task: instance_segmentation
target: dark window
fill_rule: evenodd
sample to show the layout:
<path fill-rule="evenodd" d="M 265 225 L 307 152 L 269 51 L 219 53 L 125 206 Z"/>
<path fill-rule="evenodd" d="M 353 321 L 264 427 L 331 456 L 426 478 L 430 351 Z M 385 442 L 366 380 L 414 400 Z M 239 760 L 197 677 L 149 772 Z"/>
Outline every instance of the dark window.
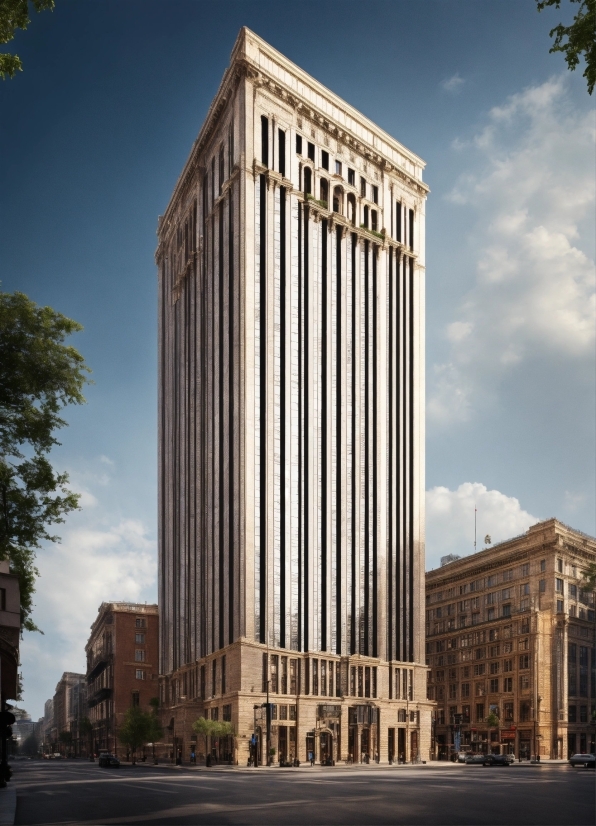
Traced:
<path fill-rule="evenodd" d="M 216 682 L 217 676 L 217 661 L 215 658 L 212 662 L 212 696 L 215 696 L 217 692 Z"/>
<path fill-rule="evenodd" d="M 143 628 L 146 627 L 146 622 L 144 618 L 140 618 L 138 616 L 135 620 L 135 627 L 139 628 Z"/>
<path fill-rule="evenodd" d="M 545 572 L 546 570 L 546 560 L 541 560 L 540 565 L 540 570 L 541 572 Z"/>
<path fill-rule="evenodd" d="M 397 201 L 396 204 L 396 240 L 400 242 L 402 241 L 402 222 L 401 218 L 402 212 L 402 205 L 400 201 Z"/>
<path fill-rule="evenodd" d="M 219 186 L 219 193 L 221 196 L 225 176 L 224 167 L 224 148 L 222 143 L 219 152 L 218 166 L 219 168 L 218 172 L 219 180 L 218 182 Z"/>
<path fill-rule="evenodd" d="M 267 692 L 267 687 L 269 678 L 268 675 L 268 657 L 267 653 L 263 653 L 262 658 L 262 692 L 265 693 Z"/>
<path fill-rule="evenodd" d="M 268 120 L 266 116 L 261 116 L 261 161 L 263 165 L 268 166 L 269 144 L 268 124 Z"/>
<path fill-rule="evenodd" d="M 546 581 L 545 579 L 541 579 L 539 582 L 539 591 L 540 593 L 544 593 L 546 590 Z"/>
<path fill-rule="evenodd" d="M 318 660 L 313 658 L 312 663 L 312 668 L 313 690 L 313 695 L 319 695 L 318 678 Z"/>
<path fill-rule="evenodd" d="M 224 694 L 226 693 L 226 655 L 223 655 L 221 661 L 221 693 Z"/>
<path fill-rule="evenodd" d="M 222 720 L 227 722 L 231 722 L 232 716 L 232 708 L 231 704 L 225 704 L 222 709 Z"/>
<path fill-rule="evenodd" d="M 137 708 L 140 704 L 140 695 L 138 691 L 133 691 L 132 694 L 132 706 Z"/>
<path fill-rule="evenodd" d="M 483 722 L 484 720 L 484 704 L 476 704 L 476 722 Z"/>
<path fill-rule="evenodd" d="M 0 610 L 5 611 L 6 609 L 6 589 L 4 588 L 0 588 Z"/>
<path fill-rule="evenodd" d="M 557 577 L 555 581 L 556 585 L 556 592 L 559 593 L 563 593 L 564 587 L 563 579 Z"/>
<path fill-rule="evenodd" d="M 278 146 L 279 160 L 279 172 L 285 177 L 286 171 L 286 132 L 280 129 L 278 131 L 278 140 L 279 148 Z"/>
<path fill-rule="evenodd" d="M 290 659 L 290 694 L 297 694 L 297 659 Z"/>
<path fill-rule="evenodd" d="M 336 160 L 335 163 L 335 174 L 342 176 L 342 164 L 341 162 Z"/>
<path fill-rule="evenodd" d="M 502 616 L 505 617 L 510 617 L 511 615 L 511 604 L 507 604 L 502 606 Z"/>
<path fill-rule="evenodd" d="M 559 573 L 563 573 L 563 560 L 560 558 L 558 558 L 557 561 L 557 570 Z"/>
<path fill-rule="evenodd" d="M 279 657 L 278 655 L 272 655 L 271 657 L 270 690 L 273 693 L 277 694 L 279 690 L 278 681 Z"/>
<path fill-rule="evenodd" d="M 414 250 L 414 212 L 411 208 L 409 211 L 409 246 L 410 250 Z"/>
<path fill-rule="evenodd" d="M 574 705 L 569 705 L 568 710 L 568 722 L 571 723 L 576 723 L 577 721 L 577 707 Z"/>
<path fill-rule="evenodd" d="M 378 186 L 374 185 L 372 187 L 372 200 L 376 203 L 378 204 Z"/>
<path fill-rule="evenodd" d="M 370 227 L 369 226 L 369 208 L 368 206 L 364 206 L 363 213 L 363 226 L 366 228 Z M 439 610 L 441 609 L 436 609 Z"/>
<path fill-rule="evenodd" d="M 580 705 L 580 723 L 587 723 L 588 719 L 587 718 L 587 707 L 586 705 L 582 705 L 581 707 Z"/>
<path fill-rule="evenodd" d="M 376 210 L 371 210 L 371 227 L 373 231 L 378 231 L 378 215 Z"/>
<path fill-rule="evenodd" d="M 312 194 L 312 171 L 309 166 L 304 166 L 304 192 L 307 194 Z"/>
<path fill-rule="evenodd" d="M 200 671 L 200 698 L 204 700 L 206 699 L 206 683 L 205 666 L 201 666 Z"/>
<path fill-rule="evenodd" d="M 309 142 L 308 141 L 307 150 L 307 155 L 310 160 L 314 162 L 315 160 L 315 147 L 313 143 Z"/>
<path fill-rule="evenodd" d="M 522 669 L 528 669 L 530 666 L 530 658 L 528 654 L 524 654 L 519 656 L 519 668 Z"/>
<path fill-rule="evenodd" d="M 355 171 L 352 169 L 348 169 L 348 183 L 353 186 L 355 186 Z"/>
<path fill-rule="evenodd" d="M 327 151 L 323 150 L 321 152 L 321 165 L 325 170 L 329 170 L 329 154 Z"/>
<path fill-rule="evenodd" d="M 365 179 L 361 177 L 360 180 L 360 193 L 362 197 L 366 197 L 366 181 Z"/>
<path fill-rule="evenodd" d="M 300 135 L 296 135 L 296 153 L 300 155 L 302 155 L 302 138 Z"/>
<path fill-rule="evenodd" d="M 321 178 L 320 183 L 320 199 L 323 203 L 327 208 L 329 196 L 328 185 L 327 179 Z"/>

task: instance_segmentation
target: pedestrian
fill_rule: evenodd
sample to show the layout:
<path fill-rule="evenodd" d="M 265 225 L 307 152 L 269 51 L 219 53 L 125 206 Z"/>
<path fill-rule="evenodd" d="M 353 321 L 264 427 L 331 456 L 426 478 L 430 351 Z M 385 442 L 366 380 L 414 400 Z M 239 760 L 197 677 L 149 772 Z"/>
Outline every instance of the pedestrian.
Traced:
<path fill-rule="evenodd" d="M 311 766 L 312 768 L 314 765 L 314 755 L 313 751 L 309 751 L 309 755 L 308 755 Z"/>

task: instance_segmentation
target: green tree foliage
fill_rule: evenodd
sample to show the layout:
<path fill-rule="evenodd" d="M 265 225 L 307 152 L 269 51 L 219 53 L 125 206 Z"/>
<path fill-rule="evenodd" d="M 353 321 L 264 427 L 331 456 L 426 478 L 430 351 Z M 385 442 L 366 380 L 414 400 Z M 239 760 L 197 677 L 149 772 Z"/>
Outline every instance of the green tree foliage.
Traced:
<path fill-rule="evenodd" d="M 581 586 L 584 591 L 592 592 L 596 591 L 596 563 L 589 563 L 587 567 L 582 572 L 582 581 Z"/>
<path fill-rule="evenodd" d="M 203 717 L 199 717 L 192 725 L 193 730 L 198 734 L 202 735 L 205 737 L 210 736 L 216 738 L 233 735 L 234 731 L 232 723 L 227 721 L 221 721 L 209 720 Z"/>
<path fill-rule="evenodd" d="M 66 337 L 82 329 L 80 325 L 48 307 L 39 307 L 23 293 L 0 293 L 0 560 L 10 559 L 11 571 L 19 577 L 23 628 L 38 630 L 31 618 L 34 584 L 38 573 L 35 563 L 35 551 L 43 541 L 58 541 L 47 532 L 50 526 L 64 521 L 64 515 L 78 507 L 78 495 L 69 490 L 67 473 L 56 473 L 47 457 L 52 447 L 59 444 L 54 432 L 67 424 L 60 414 L 67 404 L 80 404 L 85 401 L 82 392 L 89 370 L 77 350 L 63 343 Z"/>
<path fill-rule="evenodd" d="M 17 29 L 25 30 L 31 21 L 30 16 L 29 0 L 0 0 L 0 44 L 9 43 L 13 38 Z M 22 62 L 16 54 L 0 53 L 0 76 L 4 81 L 7 77 L 13 78 L 17 71 L 22 71 Z M 54 0 L 31 0 L 32 5 L 37 12 L 54 9 Z"/>
<path fill-rule="evenodd" d="M 549 36 L 554 38 L 554 43 L 549 52 L 561 52 L 565 54 L 565 59 L 570 70 L 574 71 L 583 55 L 586 65 L 583 75 L 586 79 L 589 94 L 592 94 L 596 80 L 596 0 L 569 0 L 573 3 L 579 3 L 579 9 L 571 25 L 567 27 L 560 23 L 549 32 Z M 537 7 L 540 13 L 545 7 L 554 6 L 559 10 L 562 0 L 537 0 Z"/>
<path fill-rule="evenodd" d="M 500 722 L 499 718 L 494 712 L 490 712 L 486 719 L 486 723 L 489 728 L 494 728 L 499 726 Z"/>
<path fill-rule="evenodd" d="M 133 754 L 133 763 L 137 749 L 149 742 L 154 742 L 160 739 L 163 733 L 159 722 L 154 713 L 141 710 L 138 706 L 133 706 L 127 710 L 123 723 L 118 732 L 118 736 L 123 745 L 130 749 Z"/>

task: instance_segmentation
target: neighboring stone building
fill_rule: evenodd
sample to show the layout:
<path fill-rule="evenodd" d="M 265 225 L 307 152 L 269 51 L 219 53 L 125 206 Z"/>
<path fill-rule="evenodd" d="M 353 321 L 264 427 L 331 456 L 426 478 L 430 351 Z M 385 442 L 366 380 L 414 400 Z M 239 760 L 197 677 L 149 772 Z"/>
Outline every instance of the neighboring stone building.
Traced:
<path fill-rule="evenodd" d="M 54 742 L 53 739 L 53 698 L 52 698 L 45 701 L 44 708 L 44 714 L 41 734 L 43 746 L 42 746 L 44 754 L 51 754 L 54 750 L 52 747 Z"/>
<path fill-rule="evenodd" d="M 10 574 L 10 565 L 8 560 L 2 560 L 0 564 L 0 699 L 2 704 L 9 700 L 16 700 L 19 695 L 18 665 L 19 661 L 19 644 L 21 624 L 20 603 L 20 593 L 17 575 Z"/>
<path fill-rule="evenodd" d="M 158 695 L 157 669 L 158 659 L 158 610 L 156 605 L 114 602 L 103 602 L 98 610 L 98 615 L 91 627 L 91 633 L 86 646 L 87 666 L 87 714 L 93 726 L 93 751 L 108 750 L 116 754 L 121 750 L 117 735 L 127 709 L 136 705 L 147 711 L 151 710 L 150 700 Z"/>
<path fill-rule="evenodd" d="M 533 525 L 527 533 L 429 572 L 426 577 L 427 635 L 427 662 L 430 667 L 428 697 L 437 702 L 435 725 L 436 754 L 440 757 L 448 757 L 460 743 L 464 749 L 512 753 L 519 757 L 567 758 L 574 751 L 594 751 L 596 696 L 596 667 L 594 594 L 582 590 L 582 571 L 596 561 L 596 540 L 553 519 Z M 499 724 L 489 730 L 486 721 L 492 711 L 499 719 Z"/>
<path fill-rule="evenodd" d="M 426 184 L 422 183 L 423 161 L 249 30 L 241 29 L 231 61 L 158 228 L 160 379 L 159 426 L 159 574 L 161 695 L 173 744 L 186 760 L 194 745 L 189 724 L 200 714 L 233 722 L 236 739 L 214 747 L 243 764 L 256 726 L 262 760 L 264 731 L 254 707 L 265 701 L 267 688 L 275 708 L 271 744 L 280 758 L 352 759 L 425 759 L 429 756 L 431 704 L 427 703 L 424 654 L 424 256 Z"/>
<path fill-rule="evenodd" d="M 85 679 L 85 675 L 71 672 L 64 672 L 56 687 L 53 702 L 52 742 L 62 754 L 74 754 L 74 738 L 72 728 L 74 716 L 78 712 L 78 708 L 73 708 L 73 688 L 83 686 Z M 63 739 L 69 735 L 69 740 Z"/>

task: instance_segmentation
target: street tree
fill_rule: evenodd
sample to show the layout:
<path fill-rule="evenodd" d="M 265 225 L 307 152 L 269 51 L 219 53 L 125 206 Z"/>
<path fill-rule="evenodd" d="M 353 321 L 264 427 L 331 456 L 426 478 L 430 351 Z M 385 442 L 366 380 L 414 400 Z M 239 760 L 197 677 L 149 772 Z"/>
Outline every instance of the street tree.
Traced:
<path fill-rule="evenodd" d="M 565 26 L 561 23 L 550 30 L 549 37 L 554 37 L 554 42 L 549 53 L 561 52 L 565 54 L 565 59 L 569 70 L 573 71 L 578 65 L 582 56 L 585 60 L 586 66 L 583 76 L 586 78 L 589 94 L 592 94 L 596 80 L 596 0 L 570 0 L 571 3 L 579 3 L 579 8 L 571 25 Z M 539 13 L 551 5 L 560 10 L 561 0 L 537 0 L 537 6 Z"/>
<path fill-rule="evenodd" d="M 25 755 L 32 757 L 38 756 L 39 752 L 40 741 L 38 736 L 33 730 L 27 737 L 22 744 L 20 748 L 20 752 Z"/>
<path fill-rule="evenodd" d="M 79 732 L 81 736 L 86 736 L 88 740 L 88 745 L 89 755 L 92 756 L 94 751 L 93 746 L 93 725 L 88 717 L 84 717 L 79 720 Z"/>
<path fill-rule="evenodd" d="M 145 744 L 151 741 L 156 732 L 156 724 L 155 715 L 150 712 L 146 712 L 137 706 L 133 706 L 126 711 L 123 723 L 118 732 L 118 736 L 123 745 L 132 751 L 132 763 L 136 764 L 136 753 L 139 748 Z"/>
<path fill-rule="evenodd" d="M 82 329 L 81 325 L 50 308 L 39 306 L 22 293 L 0 293 L 0 560 L 10 560 L 11 571 L 19 577 L 22 623 L 27 630 L 38 630 L 31 617 L 35 582 L 38 572 L 35 563 L 36 551 L 43 541 L 57 541 L 59 537 L 49 534 L 49 526 L 64 522 L 64 515 L 78 507 L 78 495 L 68 488 L 68 474 L 55 471 L 48 459 L 49 451 L 59 443 L 54 433 L 67 424 L 60 414 L 67 404 L 84 404 L 82 392 L 89 370 L 77 349 L 64 343 L 67 337 Z"/>
<path fill-rule="evenodd" d="M 25 30 L 31 22 L 29 0 L 0 0 L 0 44 L 6 44 L 12 40 L 17 29 Z M 0 53 L 0 78 L 4 79 L 14 77 L 17 71 L 22 71 L 22 62 L 16 54 Z M 54 0 L 31 0 L 32 7 L 38 12 L 45 10 L 54 10 Z"/>
<path fill-rule="evenodd" d="M 205 745 L 205 753 L 207 753 L 207 738 L 216 739 L 234 735 L 234 729 L 232 723 L 228 721 L 222 721 L 210 720 L 200 716 L 192 725 L 193 730 L 199 735 L 203 736 Z"/>

